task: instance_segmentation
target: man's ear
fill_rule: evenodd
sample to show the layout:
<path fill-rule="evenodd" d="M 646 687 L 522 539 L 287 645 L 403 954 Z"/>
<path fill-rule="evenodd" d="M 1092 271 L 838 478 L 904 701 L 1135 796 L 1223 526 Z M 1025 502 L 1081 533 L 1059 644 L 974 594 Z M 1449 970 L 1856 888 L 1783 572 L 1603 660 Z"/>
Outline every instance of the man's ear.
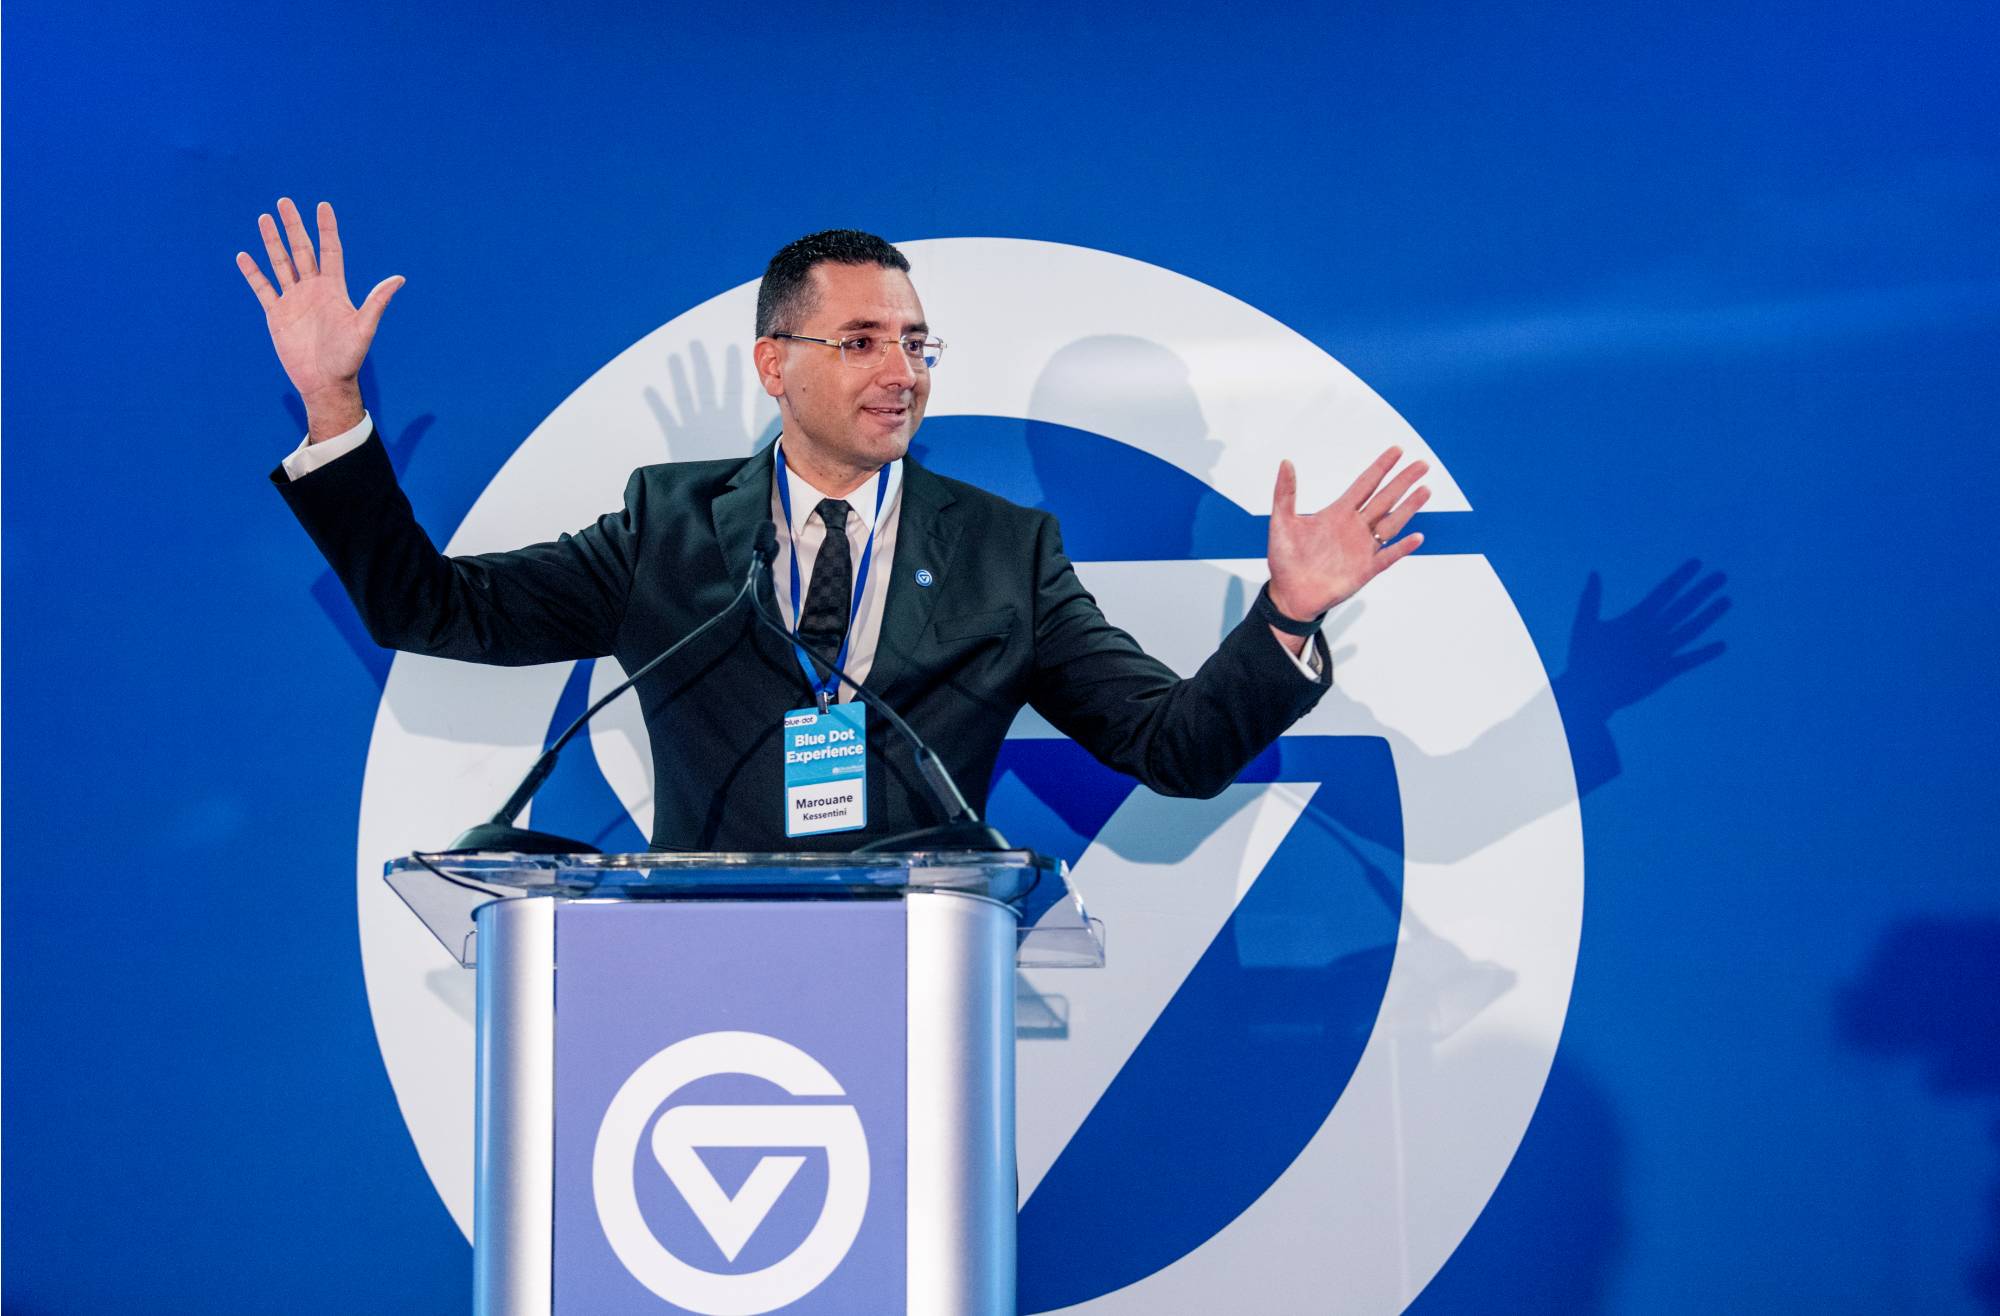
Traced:
<path fill-rule="evenodd" d="M 784 395 L 783 375 L 784 349 L 782 342 L 769 337 L 757 339 L 753 349 L 753 359 L 759 379 L 767 395 L 781 399 Z"/>

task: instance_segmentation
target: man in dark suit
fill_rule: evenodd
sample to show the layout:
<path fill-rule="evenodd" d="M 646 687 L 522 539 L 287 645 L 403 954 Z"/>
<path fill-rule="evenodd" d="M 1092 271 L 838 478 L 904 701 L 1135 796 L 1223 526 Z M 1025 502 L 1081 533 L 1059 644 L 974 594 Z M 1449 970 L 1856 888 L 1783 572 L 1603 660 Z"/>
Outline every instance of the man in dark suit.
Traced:
<path fill-rule="evenodd" d="M 1420 462 L 1389 478 L 1399 453 L 1385 452 L 1339 500 L 1315 515 L 1296 514 L 1291 464 L 1280 465 L 1270 535 L 1270 582 L 1255 608 L 1193 677 L 1182 680 L 1104 618 L 1064 557 L 1055 519 L 929 472 L 905 458 L 945 345 L 932 336 L 902 255 L 879 238 L 845 229 L 809 236 L 779 251 L 760 286 L 755 364 L 783 422 L 779 442 L 746 460 L 662 464 L 633 473 L 622 508 L 575 535 L 512 552 L 446 560 L 418 526 L 361 402 L 355 376 L 400 276 L 379 283 L 358 309 L 349 302 L 333 209 L 320 204 L 318 256 L 296 208 L 287 199 L 259 221 L 272 279 L 244 252 L 237 263 L 265 310 L 275 349 L 307 407 L 309 435 L 272 478 L 344 583 L 380 644 L 481 663 L 526 664 L 614 655 L 632 671 L 721 609 L 746 574 L 758 529 L 768 518 L 780 531 L 771 589 L 785 621 L 910 721 L 980 808 L 1002 740 L 1021 707 L 1031 705 L 1102 760 L 1166 794 L 1213 795 L 1317 700 L 1329 681 L 1317 619 L 1421 542 L 1395 538 L 1426 499 Z M 938 821 L 912 760 L 879 724 L 867 730 L 865 826 L 789 837 L 782 726 L 787 716 L 854 696 L 741 612 L 639 683 L 657 776 L 654 846 L 702 849 L 850 848 Z"/>

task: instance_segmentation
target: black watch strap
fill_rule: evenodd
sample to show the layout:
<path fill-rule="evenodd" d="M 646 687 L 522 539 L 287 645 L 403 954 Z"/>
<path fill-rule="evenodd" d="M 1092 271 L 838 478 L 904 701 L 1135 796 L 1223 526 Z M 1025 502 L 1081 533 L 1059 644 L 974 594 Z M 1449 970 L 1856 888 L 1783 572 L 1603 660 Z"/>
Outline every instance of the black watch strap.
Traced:
<path fill-rule="evenodd" d="M 1296 620 L 1282 613 L 1270 598 L 1268 581 L 1257 595 L 1254 605 L 1255 609 L 1263 620 L 1280 631 L 1293 636 L 1308 637 L 1315 635 L 1320 629 L 1326 615 L 1324 612 L 1308 621 Z"/>

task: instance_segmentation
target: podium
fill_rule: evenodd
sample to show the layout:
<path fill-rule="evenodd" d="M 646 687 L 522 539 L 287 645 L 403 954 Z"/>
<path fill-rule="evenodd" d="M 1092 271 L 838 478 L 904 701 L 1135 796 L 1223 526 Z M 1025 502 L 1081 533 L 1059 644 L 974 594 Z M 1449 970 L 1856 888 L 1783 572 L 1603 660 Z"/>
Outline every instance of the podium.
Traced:
<path fill-rule="evenodd" d="M 386 880 L 462 966 L 478 971 L 474 1230 L 475 1312 L 482 1316 L 611 1316 L 615 1313 L 901 1312 L 1009 1316 L 1015 1311 L 1014 967 L 1099 967 L 1103 935 L 1067 882 L 1064 864 L 1026 851 L 886 854 L 414 855 L 387 865 Z"/>

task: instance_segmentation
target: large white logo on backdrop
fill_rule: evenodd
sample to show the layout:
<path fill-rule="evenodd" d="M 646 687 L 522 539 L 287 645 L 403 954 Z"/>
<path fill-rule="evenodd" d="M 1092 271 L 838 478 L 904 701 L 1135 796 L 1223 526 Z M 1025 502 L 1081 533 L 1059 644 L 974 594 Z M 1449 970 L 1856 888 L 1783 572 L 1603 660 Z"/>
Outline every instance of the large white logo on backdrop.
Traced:
<path fill-rule="evenodd" d="M 783 1040 L 748 1032 L 714 1032 L 684 1039 L 651 1056 L 626 1079 L 607 1107 L 593 1150 L 593 1195 L 605 1237 L 625 1268 L 658 1297 L 685 1309 L 714 1316 L 755 1316 L 795 1302 L 823 1282 L 847 1255 L 861 1228 L 871 1187 L 868 1151 L 860 1119 L 852 1105 L 724 1105 L 687 1103 L 669 1106 L 652 1126 L 652 1156 L 727 1260 L 734 1261 L 807 1160 L 804 1155 L 762 1155 L 733 1196 L 724 1191 L 698 1153 L 698 1148 L 821 1148 L 827 1156 L 828 1188 L 819 1214 L 803 1241 L 788 1255 L 757 1271 L 729 1275 L 701 1269 L 679 1258 L 653 1233 L 640 1207 L 635 1158 L 649 1122 L 672 1095 L 698 1079 L 721 1074 L 747 1074 L 763 1079 L 793 1096 L 824 1097 L 845 1095 L 835 1078 L 813 1057 Z"/>
<path fill-rule="evenodd" d="M 1396 953 L 1374 1028 L 1337 1103 L 1301 1151 L 1250 1206 L 1198 1247 L 1147 1277 L 1065 1310 L 1097 1316 L 1234 1309 L 1251 1286 L 1264 1310 L 1394 1312 L 1410 1302 L 1465 1236 L 1513 1156 L 1546 1080 L 1569 999 L 1582 918 L 1583 842 L 1573 772 L 1547 675 L 1505 588 L 1481 555 L 1417 553 L 1334 616 L 1337 691 L 1293 729 L 1298 736 L 1382 736 L 1391 748 L 1403 818 L 1403 879 Z M 903 243 L 930 321 L 953 346 L 930 399 L 930 417 L 1016 417 L 1103 435 L 1179 467 L 1252 514 L 1266 514 L 1278 459 L 1298 461 L 1301 507 L 1323 504 L 1389 443 L 1433 463 L 1431 513 L 1470 510 L 1446 465 L 1390 406 L 1323 350 L 1258 310 L 1183 275 L 1100 251 L 1012 239 L 941 239 Z M 362 795 L 356 871 L 364 967 L 380 1045 L 402 1109 L 432 1182 L 468 1237 L 473 1193 L 473 984 L 381 881 L 384 861 L 440 841 L 496 806 L 537 755 L 570 667 L 482 668 L 405 655 L 396 659 L 378 712 Z M 1028 990 L 1064 999 L 1067 1039 L 1018 1048 L 1020 1192 L 1028 1200 L 1306 807 L 1297 784 L 1239 783 L 1213 802 L 1170 801 L 1137 790 L 1075 864 L 1075 881 L 1113 933 L 1114 959 L 1102 972 L 1023 974 Z M 447 546 L 454 554 L 506 549 L 587 524 L 614 504 L 631 468 L 650 462 L 746 455 L 775 415 L 746 368 L 754 281 L 688 310 L 620 354 L 560 405 L 496 474 Z M 1196 668 L 1263 578 L 1261 560 L 1077 563 L 1106 613 L 1179 671 Z M 1208 434 L 1163 429 L 1150 381 L 1112 368 L 1051 369 L 1062 353 L 1087 341 L 1162 349 L 1177 361 Z M 630 700 L 591 738 L 600 768 L 642 829 L 650 824 L 652 764 Z M 1192 837 L 1169 862 L 1132 838 L 1166 830 Z M 593 673 L 593 694 L 623 677 L 608 659 Z M 1057 734 L 1027 713 L 1014 737 Z"/>

